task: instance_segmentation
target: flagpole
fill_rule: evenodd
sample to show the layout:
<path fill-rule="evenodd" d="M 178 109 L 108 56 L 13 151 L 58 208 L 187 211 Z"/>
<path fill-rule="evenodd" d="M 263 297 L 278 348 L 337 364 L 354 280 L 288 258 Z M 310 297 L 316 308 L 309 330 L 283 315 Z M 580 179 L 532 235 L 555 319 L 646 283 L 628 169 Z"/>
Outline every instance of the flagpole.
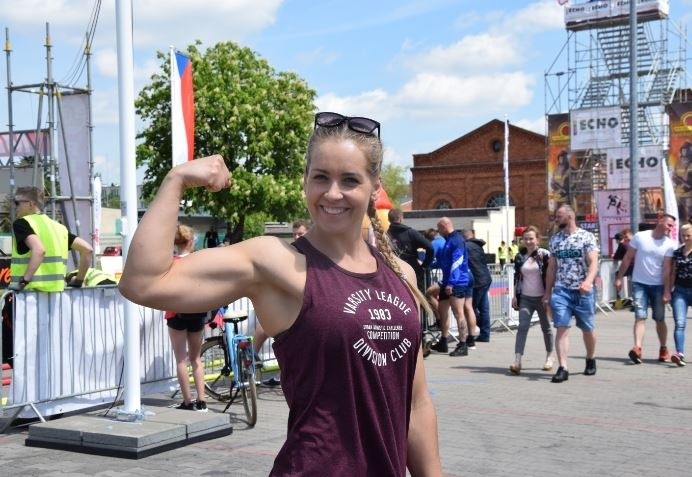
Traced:
<path fill-rule="evenodd" d="M 122 208 L 124 207 L 124 217 L 122 228 L 124 250 L 123 258 L 127 257 L 129 249 L 137 224 L 137 203 L 135 153 L 134 69 L 133 64 L 132 0 L 116 0 L 116 23 L 118 72 L 120 163 Z M 142 419 L 140 388 L 139 361 L 139 317 L 137 306 L 129 300 L 123 299 L 125 327 L 124 334 L 124 404 L 118 415 L 118 419 L 134 421 Z"/>
<path fill-rule="evenodd" d="M 640 220 L 640 201 L 638 160 L 639 156 L 638 145 L 638 76 L 637 53 L 637 21 L 636 2 L 631 0 L 629 14 L 630 14 L 629 25 L 630 30 L 629 43 L 630 53 L 629 51 L 630 68 L 629 81 L 630 91 L 629 112 L 630 142 L 629 146 L 630 154 L 630 212 L 631 230 L 638 231 Z"/>
<path fill-rule="evenodd" d="M 505 242 L 507 247 L 510 248 L 510 239 L 511 235 L 509 229 L 509 208 L 510 204 L 509 195 L 509 156 L 508 152 L 509 146 L 509 122 L 506 115 L 505 117 L 504 144 L 503 162 L 505 197 L 505 218 L 506 222 L 505 231 Z"/>

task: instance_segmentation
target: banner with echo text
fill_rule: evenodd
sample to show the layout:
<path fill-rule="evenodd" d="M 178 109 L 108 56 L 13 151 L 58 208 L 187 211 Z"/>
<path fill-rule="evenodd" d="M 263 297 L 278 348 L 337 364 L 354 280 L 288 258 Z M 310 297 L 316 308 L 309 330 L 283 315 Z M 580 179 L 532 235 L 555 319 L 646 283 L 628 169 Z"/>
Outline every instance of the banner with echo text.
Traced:
<path fill-rule="evenodd" d="M 619 106 L 596 108 L 578 109 L 570 111 L 571 150 L 597 150 L 608 148 L 620 147 L 622 143 L 621 109 Z"/>
<path fill-rule="evenodd" d="M 641 146 L 639 149 L 639 158 L 635 163 L 638 173 L 638 180 L 639 188 L 654 188 L 661 187 L 662 181 L 662 173 L 661 164 L 663 161 L 663 152 L 661 146 Z M 607 173 L 607 187 L 611 189 L 630 188 L 630 172 L 631 168 L 630 153 L 629 147 L 619 147 L 615 148 L 607 149 L 607 160 L 608 164 Z"/>

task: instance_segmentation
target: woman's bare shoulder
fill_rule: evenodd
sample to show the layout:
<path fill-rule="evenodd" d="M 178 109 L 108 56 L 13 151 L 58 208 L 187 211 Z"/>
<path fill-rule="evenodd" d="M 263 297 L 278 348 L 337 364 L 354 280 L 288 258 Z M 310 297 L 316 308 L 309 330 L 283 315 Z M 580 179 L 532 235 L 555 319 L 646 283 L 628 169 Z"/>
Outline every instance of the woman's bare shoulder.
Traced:
<path fill-rule="evenodd" d="M 245 255 L 248 256 L 254 265 L 255 270 L 265 279 L 278 278 L 278 275 L 285 275 L 289 271 L 299 271 L 304 268 L 304 265 L 296 268 L 295 264 L 300 263 L 304 264 L 304 258 L 302 254 L 298 252 L 294 246 L 278 237 L 270 236 L 260 236 L 245 241 L 240 244 L 245 250 Z"/>

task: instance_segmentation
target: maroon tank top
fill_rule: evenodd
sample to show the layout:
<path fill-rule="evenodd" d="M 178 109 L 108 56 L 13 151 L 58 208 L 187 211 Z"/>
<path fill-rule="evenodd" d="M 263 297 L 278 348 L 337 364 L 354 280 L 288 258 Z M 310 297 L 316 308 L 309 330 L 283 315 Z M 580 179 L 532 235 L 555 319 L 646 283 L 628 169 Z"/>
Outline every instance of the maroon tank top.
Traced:
<path fill-rule="evenodd" d="M 281 369 L 281 383 L 289 408 L 287 439 L 275 460 L 271 475 L 357 476 L 402 476 L 406 474 L 407 440 L 413 381 L 421 336 L 419 316 L 415 300 L 404 282 L 387 266 L 379 253 L 371 249 L 377 261 L 377 271 L 369 274 L 352 273 L 341 268 L 301 237 L 293 245 L 306 257 L 307 273 L 303 304 L 297 320 L 290 328 L 276 337 L 273 347 Z"/>

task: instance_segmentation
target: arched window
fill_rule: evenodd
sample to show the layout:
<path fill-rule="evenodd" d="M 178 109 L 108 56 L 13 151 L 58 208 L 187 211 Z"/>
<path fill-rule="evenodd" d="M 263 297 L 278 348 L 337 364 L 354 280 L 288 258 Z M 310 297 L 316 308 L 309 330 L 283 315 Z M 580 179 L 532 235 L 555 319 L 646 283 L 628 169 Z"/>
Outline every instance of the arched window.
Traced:
<path fill-rule="evenodd" d="M 452 208 L 451 204 L 447 201 L 445 200 L 441 200 L 436 204 L 435 209 L 442 210 L 450 209 Z"/>
<path fill-rule="evenodd" d="M 505 205 L 505 193 L 496 193 L 491 196 L 486 203 L 486 207 L 490 208 L 495 207 L 501 207 Z M 516 205 L 510 195 L 510 205 Z"/>

